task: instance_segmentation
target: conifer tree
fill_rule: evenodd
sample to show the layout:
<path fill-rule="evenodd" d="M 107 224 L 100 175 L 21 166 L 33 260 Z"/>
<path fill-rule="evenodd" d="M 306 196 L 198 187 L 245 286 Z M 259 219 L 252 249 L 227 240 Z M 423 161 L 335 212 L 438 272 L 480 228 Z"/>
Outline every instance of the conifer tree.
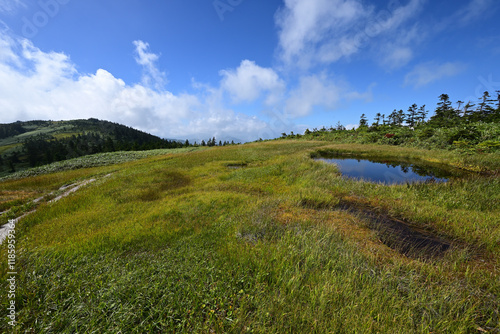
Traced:
<path fill-rule="evenodd" d="M 471 102 L 470 101 L 464 106 L 462 114 L 462 118 L 467 121 L 469 121 L 471 120 L 471 116 L 473 113 L 473 109 L 475 105 Z"/>
<path fill-rule="evenodd" d="M 360 118 L 359 126 L 360 128 L 363 127 L 367 127 L 368 121 L 365 114 L 363 113 Z"/>
<path fill-rule="evenodd" d="M 407 112 L 405 121 L 409 127 L 414 127 L 416 122 L 417 116 L 417 112 L 418 108 L 417 104 L 412 104 L 414 105 L 410 106 Z"/>
<path fill-rule="evenodd" d="M 426 110 L 425 105 L 424 105 L 420 107 L 417 114 L 417 123 L 420 124 L 424 123 L 428 113 Z"/>
<path fill-rule="evenodd" d="M 375 122 L 372 124 L 377 127 L 378 127 L 380 123 L 381 115 L 381 113 L 377 113 L 374 119 Z"/>
<path fill-rule="evenodd" d="M 456 124 L 459 120 L 459 116 L 456 111 L 453 107 L 448 95 L 443 93 L 439 98 L 440 102 L 439 102 L 434 116 L 430 120 L 433 125 L 440 127 L 450 127 Z"/>

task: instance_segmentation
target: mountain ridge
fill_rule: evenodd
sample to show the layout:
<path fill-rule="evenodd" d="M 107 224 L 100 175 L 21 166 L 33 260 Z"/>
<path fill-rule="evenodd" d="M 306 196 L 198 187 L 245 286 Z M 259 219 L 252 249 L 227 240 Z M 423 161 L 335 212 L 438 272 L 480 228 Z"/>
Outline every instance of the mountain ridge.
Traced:
<path fill-rule="evenodd" d="M 186 141 L 166 139 L 117 123 L 93 118 L 64 121 L 46 121 L 42 120 L 20 121 L 12 123 L 0 124 L 0 175 L 28 168 L 96 153 L 120 151 L 135 151 L 165 148 L 179 148 L 190 144 Z"/>

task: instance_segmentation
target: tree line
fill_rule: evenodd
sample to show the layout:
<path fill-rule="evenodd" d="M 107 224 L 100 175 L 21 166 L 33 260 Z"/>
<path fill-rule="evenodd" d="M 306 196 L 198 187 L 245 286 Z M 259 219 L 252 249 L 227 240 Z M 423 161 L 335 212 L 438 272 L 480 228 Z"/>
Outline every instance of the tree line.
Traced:
<path fill-rule="evenodd" d="M 467 124 L 476 122 L 491 123 L 500 121 L 500 91 L 497 91 L 497 96 L 494 100 L 486 90 L 478 103 L 474 104 L 470 102 L 466 103 L 459 101 L 456 102 L 457 107 L 453 107 L 452 103 L 450 100 L 449 95 L 445 94 L 440 95 L 438 104 L 433 116 L 427 120 L 428 112 L 425 105 L 419 108 L 417 104 L 414 104 L 409 107 L 406 113 L 402 110 L 395 110 L 386 117 L 385 114 L 377 113 L 371 127 L 377 127 L 381 125 L 402 126 L 414 127 L 418 125 L 427 125 L 435 128 L 452 127 L 462 124 Z M 359 125 L 362 127 L 368 127 L 368 121 L 364 113 L 362 114 Z"/>
<path fill-rule="evenodd" d="M 391 113 L 384 114 L 380 113 L 376 114 L 371 125 L 365 114 L 361 115 L 357 129 L 347 130 L 339 121 L 336 126 L 324 127 L 320 129 L 306 130 L 303 135 L 291 133 L 283 133 L 282 138 L 295 138 L 333 140 L 344 142 L 371 143 L 378 143 L 398 145 L 411 145 L 429 148 L 471 149 L 477 151 L 492 151 L 500 148 L 500 91 L 496 91 L 495 98 L 488 91 L 484 93 L 477 103 L 457 101 L 454 107 L 448 94 L 441 94 L 436 107 L 431 116 L 431 112 L 423 105 L 412 104 L 406 111 L 394 109 Z"/>
<path fill-rule="evenodd" d="M 196 146 L 218 146 L 235 145 L 234 141 L 217 141 L 215 137 L 192 144 L 188 140 L 182 141 L 165 139 L 122 125 L 96 119 L 78 120 L 63 122 L 63 131 L 56 136 L 41 132 L 37 135 L 28 137 L 21 142 L 20 149 L 15 150 L 8 154 L 0 155 L 0 172 L 11 172 L 28 167 L 34 167 L 83 156 L 99 153 L 121 151 L 140 151 L 158 149 L 171 149 Z M 18 122 L 10 124 L 0 124 L 0 134 L 4 139 L 26 133 L 33 130 L 46 128 L 50 121 L 31 121 L 27 122 Z M 64 131 L 83 131 L 83 133 L 65 136 Z"/>

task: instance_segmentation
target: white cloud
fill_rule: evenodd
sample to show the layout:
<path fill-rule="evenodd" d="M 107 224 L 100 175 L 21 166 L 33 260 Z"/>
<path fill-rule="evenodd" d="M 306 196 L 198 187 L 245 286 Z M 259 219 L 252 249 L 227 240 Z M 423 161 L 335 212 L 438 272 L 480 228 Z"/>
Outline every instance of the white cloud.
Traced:
<path fill-rule="evenodd" d="M 459 74 L 465 69 L 465 65 L 459 62 L 448 62 L 441 64 L 434 62 L 429 62 L 417 65 L 411 72 L 406 75 L 404 85 L 412 85 L 416 88 L 424 86 L 431 83 L 447 77 L 451 77 Z"/>
<path fill-rule="evenodd" d="M 23 1 L 19 0 L 0 0 L 0 13 L 13 13 L 14 11 L 20 7 L 26 7 L 26 6 Z"/>
<path fill-rule="evenodd" d="M 379 62 L 385 70 L 391 70 L 398 69 L 408 64 L 414 57 L 414 52 L 412 48 L 419 44 L 425 39 L 426 35 L 425 29 L 422 29 L 419 24 L 415 24 L 411 28 L 399 29 L 397 33 L 398 39 L 387 39 L 378 46 L 377 45 Z"/>
<path fill-rule="evenodd" d="M 17 56 L 11 47 L 14 43 L 13 39 L 6 35 L 3 35 L 1 31 L 0 34 L 0 64 L 8 64 L 16 66 L 20 66 Z M 4 30 L 7 31 L 9 30 Z"/>
<path fill-rule="evenodd" d="M 143 84 L 150 87 L 153 87 L 158 90 L 162 90 L 167 82 L 165 73 L 161 72 L 157 67 L 157 63 L 159 59 L 159 56 L 153 53 L 149 52 L 149 44 L 139 40 L 133 42 L 136 48 L 136 55 L 135 59 L 137 63 L 143 67 Z"/>
<path fill-rule="evenodd" d="M 303 63 L 311 61 L 319 43 L 328 42 L 328 40 L 341 40 L 343 34 L 345 33 L 363 18 L 369 16 L 367 11 L 357 0 L 285 0 L 285 7 L 276 15 L 276 22 L 280 30 L 279 37 L 283 60 L 288 64 L 297 60 Z"/>
<path fill-rule="evenodd" d="M 310 75 L 301 78 L 299 85 L 295 90 L 291 91 L 285 107 L 285 113 L 291 117 L 303 117 L 312 113 L 315 107 L 320 107 L 332 110 L 336 108 L 339 103 L 345 100 L 360 99 L 369 99 L 372 93 L 361 93 L 350 91 L 346 84 L 342 83 L 336 83 L 329 79 L 324 73 L 320 75 Z"/>
<path fill-rule="evenodd" d="M 412 0 L 405 6 L 393 6 L 394 1 L 389 4 L 388 8 L 379 12 L 375 12 L 374 7 L 365 5 L 360 0 L 285 0 L 285 7 L 276 14 L 276 23 L 279 29 L 279 49 L 281 59 L 287 64 L 297 64 L 304 68 L 320 63 L 326 64 L 331 63 L 358 53 L 361 48 L 367 45 L 375 44 L 375 38 L 384 34 L 396 41 L 401 38 L 398 28 L 418 13 L 424 0 Z"/>
<path fill-rule="evenodd" d="M 231 138 L 247 141 L 259 138 L 271 138 L 296 128 L 292 120 L 310 115 L 316 108 L 333 110 L 341 103 L 354 99 L 367 99 L 371 93 L 359 93 L 352 90 L 344 82 L 331 80 L 324 74 L 303 76 L 294 90 L 287 93 L 287 84 L 273 68 L 262 67 L 249 60 L 243 60 L 238 68 L 220 71 L 221 78 L 217 87 L 193 82 L 194 93 L 175 94 L 166 90 L 164 86 L 164 75 L 158 68 L 159 56 L 151 52 L 148 44 L 142 41 L 134 41 L 136 63 L 144 69 L 143 81 L 130 85 L 103 68 L 89 74 L 79 72 L 67 54 L 55 52 L 44 52 L 25 39 L 17 39 L 0 32 L 0 122 L 6 123 L 20 120 L 45 119 L 60 120 L 96 118 L 120 123 L 167 138 L 207 139 L 216 135 L 217 139 Z M 239 113 L 227 106 L 242 102 L 255 103 L 263 118 Z"/>
<path fill-rule="evenodd" d="M 237 113 L 223 106 L 217 92 L 206 90 L 204 95 L 176 94 L 163 90 L 158 90 L 143 83 L 128 85 L 122 80 L 103 69 L 98 69 L 95 74 L 83 74 L 76 71 L 75 66 L 67 55 L 54 52 L 43 52 L 27 40 L 15 40 L 0 34 L 0 44 L 2 48 L 0 52 L 0 122 L 6 123 L 21 120 L 41 119 L 61 120 L 94 118 L 103 119 L 127 125 L 167 138 L 205 138 L 216 136 L 221 139 L 228 137 L 245 141 L 254 140 L 261 136 L 273 136 L 278 135 L 265 122 L 256 118 Z M 148 67 L 158 59 L 144 49 L 145 44 L 138 43 L 138 61 L 156 74 L 156 68 Z"/>
<path fill-rule="evenodd" d="M 267 93 L 266 104 L 271 105 L 278 103 L 285 89 L 285 83 L 273 69 L 260 67 L 252 61 L 244 60 L 236 70 L 223 70 L 219 72 L 223 78 L 221 82 L 221 88 L 226 91 L 231 95 L 233 102 L 252 102 L 261 97 L 262 93 Z"/>
<path fill-rule="evenodd" d="M 461 6 L 447 17 L 441 17 L 438 22 L 432 28 L 432 32 L 440 32 L 447 29 L 456 30 L 457 27 L 462 27 L 475 22 L 489 17 L 499 9 L 498 1 L 492 0 L 471 0 L 465 5 Z"/>
<path fill-rule="evenodd" d="M 412 60 L 413 56 L 413 51 L 408 47 L 399 47 L 395 46 L 393 47 L 382 51 L 381 63 L 382 63 L 384 67 L 390 69 L 390 70 L 399 68 L 407 64 Z"/>
<path fill-rule="evenodd" d="M 467 24 L 481 18 L 488 10 L 492 10 L 495 4 L 493 0 L 471 0 L 467 6 L 463 8 L 456 12 L 454 16 L 459 22 L 463 24 Z"/>

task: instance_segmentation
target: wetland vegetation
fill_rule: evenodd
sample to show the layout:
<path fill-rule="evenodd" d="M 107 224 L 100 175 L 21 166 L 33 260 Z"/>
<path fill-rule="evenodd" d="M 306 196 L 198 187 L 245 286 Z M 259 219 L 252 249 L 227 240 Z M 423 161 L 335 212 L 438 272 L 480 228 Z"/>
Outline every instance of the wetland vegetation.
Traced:
<path fill-rule="evenodd" d="M 455 150 L 429 150 L 389 145 L 344 143 L 289 139 L 161 154 L 130 161 L 0 181 L 2 211 L 11 210 L 0 216 L 3 224 L 11 217 L 36 209 L 16 226 L 17 254 L 17 332 L 60 333 L 100 331 L 105 332 L 292 333 L 365 332 L 408 333 L 451 332 L 455 333 L 494 332 L 499 329 L 500 289 L 500 211 L 499 155 L 496 151 L 468 154 Z M 421 159 L 486 172 L 482 175 L 439 183 L 384 185 L 344 178 L 335 166 L 310 159 L 322 151 L 348 152 L 391 159 Z M 55 203 L 49 201 L 62 186 L 91 179 L 97 180 Z M 1 289 L 7 290 L 7 262 L 1 261 Z M 8 298 L 1 293 L 1 308 L 6 309 Z M 2 245 L 0 258 L 7 259 L 7 247 Z M 28 204 L 40 196 L 45 198 L 35 204 Z M 2 331 L 7 330 L 7 321 L 2 321 Z"/>

